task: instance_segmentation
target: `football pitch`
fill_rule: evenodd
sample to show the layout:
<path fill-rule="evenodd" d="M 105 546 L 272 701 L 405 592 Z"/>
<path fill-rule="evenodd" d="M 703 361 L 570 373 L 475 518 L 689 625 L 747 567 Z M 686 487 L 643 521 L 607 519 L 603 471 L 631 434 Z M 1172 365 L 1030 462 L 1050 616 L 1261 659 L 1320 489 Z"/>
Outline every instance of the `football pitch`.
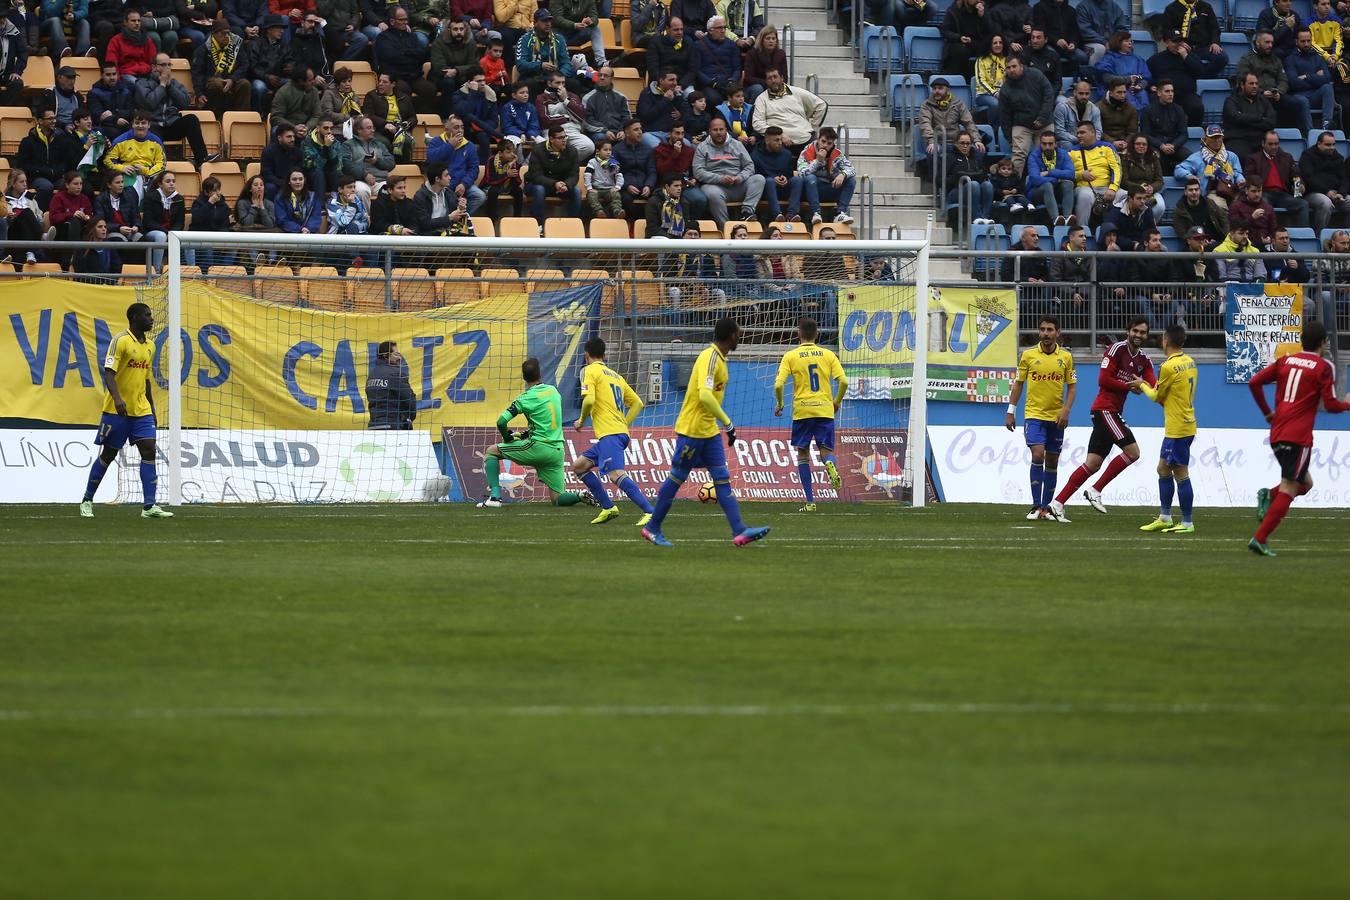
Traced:
<path fill-rule="evenodd" d="M 1008 898 L 1342 898 L 1350 895 L 1350 513 L 1296 507 L 1272 540 L 1278 559 L 1250 555 L 1253 512 L 1199 510 L 1194 536 L 1139 534 L 1151 511 L 1070 507 L 1074 525 L 1024 522 L 1022 507 L 826 506 L 809 516 L 782 504 L 745 504 L 746 522 L 774 526 L 767 541 L 734 549 L 719 510 L 682 502 L 666 524 L 673 551 L 642 542 L 631 505 L 617 522 L 590 528 L 591 508 L 428 506 L 181 508 L 173 521 L 141 521 L 136 507 L 100 507 L 89 522 L 74 507 L 0 507 L 0 810 L 0 897 L 9 898 Z"/>

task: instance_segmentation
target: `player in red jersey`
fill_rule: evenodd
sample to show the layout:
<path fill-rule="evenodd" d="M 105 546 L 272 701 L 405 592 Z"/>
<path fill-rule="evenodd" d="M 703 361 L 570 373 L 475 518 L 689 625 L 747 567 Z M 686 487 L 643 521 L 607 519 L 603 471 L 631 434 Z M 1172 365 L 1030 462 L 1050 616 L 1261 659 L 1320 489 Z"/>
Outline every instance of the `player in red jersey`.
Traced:
<path fill-rule="evenodd" d="M 1265 556 L 1277 555 L 1267 546 L 1268 537 L 1278 526 L 1295 498 L 1309 492 L 1312 487 L 1309 465 L 1313 443 L 1313 425 L 1319 405 L 1334 414 L 1350 410 L 1350 403 L 1336 398 L 1334 369 L 1324 356 L 1328 343 L 1327 328 L 1320 322 L 1309 322 L 1303 327 L 1302 352 L 1279 358 L 1251 379 L 1249 387 L 1257 404 L 1271 425 L 1269 442 L 1281 469 L 1281 482 L 1275 491 L 1264 489 L 1257 494 L 1261 509 L 1261 524 L 1248 545 L 1252 552 Z M 1276 405 L 1272 413 L 1264 393 L 1264 385 L 1274 382 Z"/>
<path fill-rule="evenodd" d="M 1156 384 L 1156 377 L 1152 363 L 1141 349 L 1149 334 L 1148 320 L 1140 315 L 1130 320 L 1126 339 L 1113 344 L 1102 357 L 1098 377 L 1099 392 L 1091 407 L 1092 430 L 1084 463 L 1075 470 L 1050 506 L 1051 515 L 1059 522 L 1068 523 L 1063 504 L 1100 468 L 1114 445 L 1120 446 L 1122 453 L 1114 458 L 1093 486 L 1083 491 L 1083 496 L 1098 512 L 1105 513 L 1106 509 L 1101 499 L 1101 491 L 1140 456 L 1138 445 L 1123 416 L 1125 398 L 1130 392 L 1138 393 L 1140 383 Z"/>

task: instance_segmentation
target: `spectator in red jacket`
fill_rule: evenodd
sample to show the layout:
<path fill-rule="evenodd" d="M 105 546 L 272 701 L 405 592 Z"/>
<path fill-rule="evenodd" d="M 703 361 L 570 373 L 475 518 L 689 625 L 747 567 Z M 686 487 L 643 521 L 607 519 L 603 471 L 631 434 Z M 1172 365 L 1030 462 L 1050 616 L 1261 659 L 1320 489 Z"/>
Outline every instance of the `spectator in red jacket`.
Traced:
<path fill-rule="evenodd" d="M 158 51 L 156 46 L 142 29 L 140 12 L 133 8 L 125 13 L 123 30 L 110 40 L 107 48 L 105 62 L 116 66 L 119 76 L 133 81 L 137 78 L 149 76 L 153 69 L 153 64 Z"/>

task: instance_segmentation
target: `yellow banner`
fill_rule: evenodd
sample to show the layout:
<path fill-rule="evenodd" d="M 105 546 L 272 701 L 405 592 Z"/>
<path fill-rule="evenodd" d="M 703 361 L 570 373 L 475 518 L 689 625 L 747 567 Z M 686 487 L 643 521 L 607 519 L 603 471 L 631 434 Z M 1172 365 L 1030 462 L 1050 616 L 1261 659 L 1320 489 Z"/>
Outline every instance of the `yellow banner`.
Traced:
<path fill-rule="evenodd" d="M 411 387 L 419 400 L 416 427 L 490 426 L 520 390 L 519 363 L 527 354 L 527 294 L 507 295 L 429 312 L 367 315 L 326 312 L 259 301 L 199 283 L 184 282 L 182 347 L 185 427 L 325 429 L 364 428 L 369 424 L 363 385 L 379 341 L 394 340 L 408 363 Z M 126 308 L 138 299 L 135 288 L 87 285 L 57 280 L 30 280 L 5 283 L 6 320 L 0 336 L 0 416 L 91 426 L 99 421 L 103 392 L 100 371 L 111 336 L 126 328 Z M 160 408 L 166 402 L 168 353 L 160 330 L 155 369 Z"/>
<path fill-rule="evenodd" d="M 928 343 L 928 365 L 984 370 L 1017 366 L 1017 303 L 1014 289 L 932 288 L 929 307 L 930 321 L 919 331 Z M 897 366 L 913 363 L 916 334 L 913 287 L 873 285 L 853 287 L 839 292 L 841 362 L 865 366 Z"/>

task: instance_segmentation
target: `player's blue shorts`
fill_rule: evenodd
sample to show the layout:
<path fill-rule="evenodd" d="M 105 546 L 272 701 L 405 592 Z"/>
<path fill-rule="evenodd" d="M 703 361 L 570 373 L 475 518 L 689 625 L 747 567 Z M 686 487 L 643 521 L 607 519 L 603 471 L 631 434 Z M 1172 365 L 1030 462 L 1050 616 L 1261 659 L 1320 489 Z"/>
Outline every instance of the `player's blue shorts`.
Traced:
<path fill-rule="evenodd" d="M 814 417 L 793 420 L 791 442 L 793 448 L 804 449 L 809 449 L 813 440 L 818 448 L 833 450 L 834 446 L 835 419 L 827 417 Z"/>
<path fill-rule="evenodd" d="M 672 474 L 684 480 L 692 469 L 701 468 L 709 469 L 726 468 L 726 459 L 722 436 L 718 434 L 708 438 L 693 438 L 678 434 L 672 460 Z"/>
<path fill-rule="evenodd" d="M 1160 451 L 1160 459 L 1164 464 L 1187 466 L 1189 465 L 1191 446 L 1194 440 L 1194 435 L 1180 438 L 1171 438 L 1165 437 L 1162 443 Z"/>
<path fill-rule="evenodd" d="M 1031 419 L 1026 419 L 1024 423 L 1025 442 L 1027 446 L 1044 445 L 1047 454 L 1059 454 L 1062 450 L 1064 439 L 1064 430 L 1054 421 Z"/>
<path fill-rule="evenodd" d="M 147 439 L 153 439 L 157 436 L 154 415 L 132 416 L 124 416 L 113 413 L 103 413 L 94 444 L 120 450 L 129 440 L 134 443 Z"/>
<path fill-rule="evenodd" d="M 601 438 L 581 455 L 585 458 L 591 460 L 595 465 L 600 474 L 606 475 L 613 471 L 624 469 L 624 452 L 629 445 L 630 437 L 626 434 L 612 434 Z"/>

